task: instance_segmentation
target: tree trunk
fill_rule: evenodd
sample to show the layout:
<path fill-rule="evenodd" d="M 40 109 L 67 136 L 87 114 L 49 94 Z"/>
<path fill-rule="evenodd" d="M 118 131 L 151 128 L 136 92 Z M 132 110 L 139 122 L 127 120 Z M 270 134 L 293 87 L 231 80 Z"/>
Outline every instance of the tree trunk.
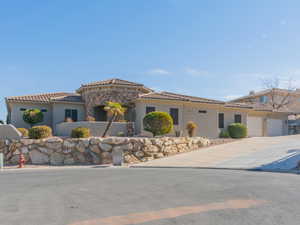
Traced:
<path fill-rule="evenodd" d="M 102 137 L 105 137 L 108 131 L 111 126 L 113 121 L 115 120 L 116 114 L 114 114 L 109 121 L 103 134 Z"/>

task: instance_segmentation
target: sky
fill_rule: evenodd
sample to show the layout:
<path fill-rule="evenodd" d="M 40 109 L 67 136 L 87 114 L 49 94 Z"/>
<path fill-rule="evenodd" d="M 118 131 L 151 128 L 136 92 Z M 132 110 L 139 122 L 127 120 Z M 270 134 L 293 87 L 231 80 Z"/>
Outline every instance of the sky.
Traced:
<path fill-rule="evenodd" d="M 32 94 L 64 91 L 73 92 L 82 84 L 112 78 L 119 78 L 141 83 L 158 91 L 168 91 L 197 96 L 223 100 L 227 100 L 247 94 L 249 91 L 262 89 L 262 79 L 278 77 L 283 83 L 288 79 L 292 79 L 294 86 L 300 87 L 300 0 L 253 0 L 249 1 L 233 0 L 93 0 L 86 1 L 78 0 L 48 0 L 42 1 L 34 0 L 0 1 L 0 119 L 6 120 L 5 97 Z"/>

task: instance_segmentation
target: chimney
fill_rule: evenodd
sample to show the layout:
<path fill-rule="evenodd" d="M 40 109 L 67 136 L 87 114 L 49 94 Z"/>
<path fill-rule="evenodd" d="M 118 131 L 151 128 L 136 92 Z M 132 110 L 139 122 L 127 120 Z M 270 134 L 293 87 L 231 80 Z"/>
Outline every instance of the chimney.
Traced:
<path fill-rule="evenodd" d="M 253 90 L 249 92 L 249 95 L 254 95 L 255 94 L 255 90 L 254 92 Z"/>

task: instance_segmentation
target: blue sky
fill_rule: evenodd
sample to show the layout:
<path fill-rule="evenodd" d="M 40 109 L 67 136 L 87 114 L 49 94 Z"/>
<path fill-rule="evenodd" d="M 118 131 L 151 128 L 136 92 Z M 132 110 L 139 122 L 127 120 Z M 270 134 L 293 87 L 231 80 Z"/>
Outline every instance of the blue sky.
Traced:
<path fill-rule="evenodd" d="M 32 0 L 20 1 L 2 1 L 0 7 L 0 76 L 1 80 L 0 97 L 0 119 L 5 119 L 6 113 L 4 97 L 29 94 L 62 91 L 74 91 L 83 83 L 115 77 L 140 82 L 151 88 L 176 92 L 210 98 L 225 99 L 246 94 L 251 90 L 261 89 L 261 78 L 266 77 L 294 78 L 295 85 L 300 85 L 300 25 L 300 0 L 253 0 L 249 1 L 233 0 L 105 0 L 56 0 L 42 1 Z"/>

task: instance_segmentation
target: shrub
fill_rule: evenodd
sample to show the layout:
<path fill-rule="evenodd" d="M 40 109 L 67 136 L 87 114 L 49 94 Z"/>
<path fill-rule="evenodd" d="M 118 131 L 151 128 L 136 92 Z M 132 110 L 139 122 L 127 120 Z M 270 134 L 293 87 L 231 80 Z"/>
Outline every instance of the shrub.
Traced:
<path fill-rule="evenodd" d="M 52 129 L 50 127 L 46 126 L 35 126 L 29 129 L 29 138 L 34 139 L 40 139 L 47 138 L 52 136 Z"/>
<path fill-rule="evenodd" d="M 86 119 L 86 121 L 93 122 L 97 121 L 96 120 L 95 118 L 91 116 L 87 116 Z"/>
<path fill-rule="evenodd" d="M 17 128 L 17 129 L 22 135 L 22 137 L 28 137 L 29 135 L 29 131 L 25 128 Z"/>
<path fill-rule="evenodd" d="M 44 117 L 42 112 L 38 109 L 29 109 L 25 111 L 23 115 L 23 121 L 27 123 L 31 125 L 29 126 L 32 126 L 38 123 L 43 122 L 43 117 Z"/>
<path fill-rule="evenodd" d="M 117 136 L 120 137 L 125 137 L 125 133 L 121 131 L 117 133 Z"/>
<path fill-rule="evenodd" d="M 4 121 L 2 120 L 0 120 L 0 124 L 4 124 Z"/>
<path fill-rule="evenodd" d="M 165 112 L 161 112 L 155 111 L 157 112 L 151 112 L 146 115 L 143 120 L 143 122 L 144 130 L 147 131 L 151 132 L 153 135 L 153 136 L 162 135 L 169 133 L 173 128 L 173 120 L 171 116 L 167 113 Z"/>
<path fill-rule="evenodd" d="M 219 135 L 220 138 L 230 138 L 229 132 L 226 130 L 222 130 Z"/>
<path fill-rule="evenodd" d="M 80 127 L 76 127 L 78 128 L 74 128 L 71 133 L 71 137 L 74 138 L 86 138 L 90 137 L 90 129 L 88 128 Z"/>
<path fill-rule="evenodd" d="M 243 138 L 247 137 L 247 128 L 244 124 L 238 123 L 233 123 L 228 126 L 228 130 L 230 137 L 235 138 Z"/>
<path fill-rule="evenodd" d="M 196 127 L 197 129 L 197 124 L 195 122 L 191 121 L 189 121 L 186 126 L 186 128 L 188 132 L 189 137 L 193 137 L 195 135 Z"/>

